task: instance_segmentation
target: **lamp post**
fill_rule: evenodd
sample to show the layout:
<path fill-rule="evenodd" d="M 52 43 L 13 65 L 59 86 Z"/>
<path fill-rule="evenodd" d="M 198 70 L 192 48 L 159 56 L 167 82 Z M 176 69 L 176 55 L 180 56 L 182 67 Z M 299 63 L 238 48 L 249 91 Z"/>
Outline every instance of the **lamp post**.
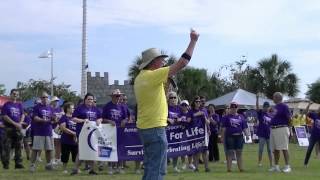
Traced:
<path fill-rule="evenodd" d="M 51 96 L 52 98 L 54 94 L 53 91 L 53 79 L 54 81 L 53 74 L 53 48 L 51 48 L 50 51 L 44 53 L 39 56 L 39 58 L 50 58 L 51 60 L 51 77 L 50 81 L 51 91 Z"/>

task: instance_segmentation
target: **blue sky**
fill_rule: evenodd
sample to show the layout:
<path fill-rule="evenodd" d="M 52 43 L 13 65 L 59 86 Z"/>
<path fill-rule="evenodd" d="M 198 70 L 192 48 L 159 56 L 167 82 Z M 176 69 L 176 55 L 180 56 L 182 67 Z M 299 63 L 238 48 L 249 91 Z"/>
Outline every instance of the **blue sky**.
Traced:
<path fill-rule="evenodd" d="M 318 68 L 320 57 L 319 45 L 320 35 L 320 1 L 314 0 L 301 1 L 297 0 L 159 0 L 88 0 L 88 56 L 89 70 L 93 72 L 109 72 L 110 82 L 117 79 L 122 83 L 127 77 L 128 69 L 137 55 L 147 48 L 156 47 L 164 50 L 168 53 L 178 56 L 184 51 L 189 41 L 189 31 L 192 26 L 201 34 L 190 65 L 201 68 L 205 68 L 211 73 L 218 70 L 221 66 L 231 64 L 245 55 L 250 65 L 255 65 L 257 61 L 276 52 L 281 58 L 291 62 L 294 71 L 300 79 L 299 86 L 300 92 L 298 97 L 303 97 L 308 85 L 318 79 Z M 30 79 L 50 79 L 50 61 L 46 59 L 37 59 L 39 55 L 52 47 L 54 51 L 54 74 L 57 83 L 64 82 L 71 85 L 73 90 L 80 92 L 81 42 L 82 0 L 4 0 L 0 5 L 0 16 L 4 18 L 0 22 L 0 58 L 1 66 L 0 77 L 0 83 L 5 84 L 7 91 L 15 86 L 18 81 L 26 81 Z"/>

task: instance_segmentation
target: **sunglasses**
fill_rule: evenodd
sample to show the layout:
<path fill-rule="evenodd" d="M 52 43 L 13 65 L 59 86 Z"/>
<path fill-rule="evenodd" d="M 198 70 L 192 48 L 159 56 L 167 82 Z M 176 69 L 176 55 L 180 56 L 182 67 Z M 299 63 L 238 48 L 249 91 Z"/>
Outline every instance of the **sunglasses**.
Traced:
<path fill-rule="evenodd" d="M 189 106 L 186 104 L 181 104 L 181 106 Z"/>
<path fill-rule="evenodd" d="M 196 100 L 195 103 L 200 103 L 201 101 L 200 100 Z"/>
<path fill-rule="evenodd" d="M 119 98 L 120 97 L 122 96 L 120 95 L 115 95 L 115 97 Z"/>
<path fill-rule="evenodd" d="M 169 97 L 169 99 L 176 99 L 176 97 Z"/>
<path fill-rule="evenodd" d="M 44 97 L 40 97 L 42 98 L 45 99 L 43 98 L 48 98 L 48 96 L 42 96 Z"/>
<path fill-rule="evenodd" d="M 231 105 L 230 108 L 237 108 L 239 106 L 235 105 Z"/>

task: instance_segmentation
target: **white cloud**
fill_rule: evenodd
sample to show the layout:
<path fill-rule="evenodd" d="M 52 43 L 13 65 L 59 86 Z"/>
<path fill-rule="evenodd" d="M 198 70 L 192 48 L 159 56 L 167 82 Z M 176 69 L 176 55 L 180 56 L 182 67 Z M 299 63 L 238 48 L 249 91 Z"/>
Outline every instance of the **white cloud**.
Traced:
<path fill-rule="evenodd" d="M 310 1 L 276 0 L 231 0 L 227 1 L 219 0 L 164 0 L 160 1 L 140 0 L 133 1 L 129 0 L 106 1 L 102 0 L 97 0 L 93 1 L 88 1 L 88 28 L 96 28 L 107 25 L 114 24 L 129 26 L 157 26 L 170 31 L 179 32 L 191 27 L 198 28 L 201 33 L 220 38 L 238 42 L 249 43 L 281 43 L 286 40 L 296 40 L 301 41 L 313 39 L 320 39 L 320 25 L 318 21 L 320 6 L 320 2 L 315 0 Z M 42 0 L 15 0 L 2 2 L 0 16 L 5 18 L 0 23 L 1 27 L 0 32 L 5 33 L 53 33 L 51 34 L 80 32 L 82 16 L 82 1 L 78 0 L 56 0 L 52 1 Z"/>

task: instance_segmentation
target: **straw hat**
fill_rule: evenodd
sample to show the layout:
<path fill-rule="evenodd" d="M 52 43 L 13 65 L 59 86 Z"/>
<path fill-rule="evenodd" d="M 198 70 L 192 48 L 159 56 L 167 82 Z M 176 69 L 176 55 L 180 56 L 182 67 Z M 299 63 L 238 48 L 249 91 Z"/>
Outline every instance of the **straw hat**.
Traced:
<path fill-rule="evenodd" d="M 141 70 L 146 67 L 146 66 L 152 62 L 152 60 L 153 60 L 159 57 L 164 57 L 164 58 L 168 57 L 168 55 L 162 54 L 161 53 L 159 49 L 153 48 L 149 48 L 151 49 L 148 49 L 142 52 L 142 62 L 139 67 L 140 71 Z"/>

